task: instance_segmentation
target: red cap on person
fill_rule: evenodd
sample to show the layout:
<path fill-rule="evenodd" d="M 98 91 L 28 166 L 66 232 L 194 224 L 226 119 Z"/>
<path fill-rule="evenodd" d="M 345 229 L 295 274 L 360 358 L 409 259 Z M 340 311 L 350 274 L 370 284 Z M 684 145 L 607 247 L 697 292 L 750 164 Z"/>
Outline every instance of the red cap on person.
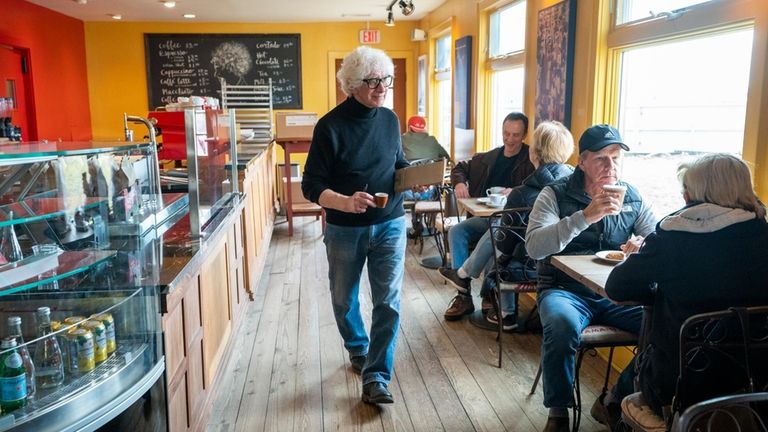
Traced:
<path fill-rule="evenodd" d="M 411 116 L 408 121 L 408 125 L 409 129 L 413 132 L 425 132 L 426 122 L 424 118 L 420 116 Z"/>

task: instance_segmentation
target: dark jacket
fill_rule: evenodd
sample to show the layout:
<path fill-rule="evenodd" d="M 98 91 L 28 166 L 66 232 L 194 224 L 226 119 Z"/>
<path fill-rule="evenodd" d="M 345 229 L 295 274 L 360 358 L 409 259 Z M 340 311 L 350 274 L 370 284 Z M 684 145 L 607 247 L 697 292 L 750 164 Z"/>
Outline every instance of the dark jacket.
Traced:
<path fill-rule="evenodd" d="M 504 147 L 502 146 L 484 153 L 477 153 L 468 161 L 458 162 L 451 172 L 451 180 L 453 185 L 460 183 L 467 184 L 470 196 L 475 197 L 485 196 L 486 189 L 490 186 L 486 184 L 488 178 L 497 158 L 503 154 Z M 510 178 L 509 187 L 514 187 L 522 184 L 523 180 L 533 172 L 534 168 L 529 159 L 529 146 L 523 143 L 520 152 L 518 153 L 515 165 L 509 174 Z"/>
<path fill-rule="evenodd" d="M 592 255 L 601 250 L 610 249 L 615 251 L 631 237 L 642 206 L 642 199 L 638 191 L 632 186 L 623 182 L 617 183 L 627 187 L 623 204 L 623 211 L 618 215 L 610 215 L 591 225 L 575 237 L 559 254 L 564 255 Z M 557 197 L 560 219 L 564 218 L 584 209 L 591 203 L 591 199 L 585 191 L 584 184 L 584 172 L 577 168 L 571 176 L 550 185 Z M 599 297 L 599 295 L 552 265 L 548 257 L 537 262 L 537 268 L 539 276 L 539 290 L 555 287 L 568 290 L 580 295 L 588 297 Z"/>
<path fill-rule="evenodd" d="M 384 222 L 404 215 L 402 194 L 394 191 L 395 170 L 409 165 L 402 150 L 397 116 L 388 108 L 368 108 L 350 96 L 321 118 L 315 126 L 302 181 L 302 190 L 305 197 L 315 203 L 326 188 L 349 197 L 355 192 L 367 190 L 368 193 L 385 192 L 391 196 L 385 208 L 369 208 L 362 214 L 348 213 L 332 209 L 326 209 L 327 223 L 344 226 L 367 226 Z"/>
<path fill-rule="evenodd" d="M 695 314 L 725 309 L 733 306 L 768 305 L 768 252 L 768 223 L 763 219 L 756 219 L 754 213 L 707 204 L 698 204 L 686 208 L 663 219 L 657 226 L 656 232 L 648 236 L 639 252 L 631 255 L 611 272 L 606 285 L 607 294 L 614 300 L 636 302 L 654 306 L 649 342 L 640 365 L 640 385 L 645 401 L 660 415 L 662 406 L 671 404 L 679 369 L 679 330 L 684 320 Z M 716 379 L 703 384 L 702 392 L 712 391 Z"/>
<path fill-rule="evenodd" d="M 568 176 L 573 173 L 573 167 L 566 164 L 545 164 L 540 166 L 536 170 L 523 181 L 521 185 L 512 189 L 507 197 L 506 208 L 532 207 L 543 187 Z"/>

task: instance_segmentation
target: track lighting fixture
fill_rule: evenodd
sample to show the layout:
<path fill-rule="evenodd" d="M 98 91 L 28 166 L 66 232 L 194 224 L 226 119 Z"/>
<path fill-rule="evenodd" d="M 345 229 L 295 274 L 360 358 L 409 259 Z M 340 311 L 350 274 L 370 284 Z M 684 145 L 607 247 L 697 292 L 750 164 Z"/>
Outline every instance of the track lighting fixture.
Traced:
<path fill-rule="evenodd" d="M 400 6 L 402 14 L 405 16 L 409 16 L 410 15 L 414 12 L 415 8 L 412 0 L 399 0 L 398 5 Z"/>
<path fill-rule="evenodd" d="M 387 19 L 385 23 L 386 26 L 392 27 L 396 24 L 394 22 L 393 13 L 391 9 L 389 9 L 387 15 Z"/>
<path fill-rule="evenodd" d="M 387 13 L 387 19 L 384 25 L 390 26 L 394 26 L 393 8 L 396 3 L 401 9 L 402 14 L 405 16 L 411 15 L 414 11 L 415 7 L 412 0 L 392 0 L 386 9 Z"/>

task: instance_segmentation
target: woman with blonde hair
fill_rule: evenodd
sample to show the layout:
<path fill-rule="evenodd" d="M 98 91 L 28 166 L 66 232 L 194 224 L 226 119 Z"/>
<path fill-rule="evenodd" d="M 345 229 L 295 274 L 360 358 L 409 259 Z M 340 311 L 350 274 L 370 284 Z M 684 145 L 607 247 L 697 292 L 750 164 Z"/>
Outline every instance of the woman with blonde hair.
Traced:
<path fill-rule="evenodd" d="M 520 185 L 511 189 L 507 197 L 505 208 L 532 207 L 543 187 L 572 174 L 574 168 L 565 163 L 573 153 L 574 141 L 571 133 L 564 125 L 556 121 L 544 121 L 534 130 L 528 156 L 535 169 Z M 471 279 L 476 278 L 493 262 L 493 248 L 489 230 L 483 234 L 475 248 L 459 269 L 440 268 L 440 275 L 457 288 L 457 293 L 445 314 L 446 320 L 458 320 L 464 314 L 452 313 L 452 309 L 457 302 L 468 303 L 474 312 L 471 296 Z M 509 332 L 517 327 L 514 293 L 504 294 L 503 328 Z M 492 325 L 498 325 L 496 311 L 490 311 L 491 279 L 487 277 L 480 294 L 483 298 L 482 308 L 485 319 Z M 505 250 L 511 250 L 513 246 L 507 245 Z M 532 273 L 531 278 L 537 277 Z"/>
<path fill-rule="evenodd" d="M 639 362 L 639 381 L 644 401 L 660 416 L 663 407 L 671 403 L 679 371 L 679 331 L 683 322 L 692 315 L 739 306 L 768 305 L 768 290 L 764 287 L 768 276 L 768 254 L 764 253 L 768 240 L 768 224 L 765 218 L 766 210 L 753 191 L 749 169 L 745 162 L 734 156 L 726 154 L 709 154 L 679 168 L 678 173 L 686 203 L 685 207 L 661 220 L 655 232 L 647 237 L 639 252 L 631 255 L 611 272 L 606 285 L 607 294 L 616 301 L 630 301 L 654 306 L 649 342 Z M 695 392 L 703 399 L 720 395 L 723 382 L 715 375 Z"/>

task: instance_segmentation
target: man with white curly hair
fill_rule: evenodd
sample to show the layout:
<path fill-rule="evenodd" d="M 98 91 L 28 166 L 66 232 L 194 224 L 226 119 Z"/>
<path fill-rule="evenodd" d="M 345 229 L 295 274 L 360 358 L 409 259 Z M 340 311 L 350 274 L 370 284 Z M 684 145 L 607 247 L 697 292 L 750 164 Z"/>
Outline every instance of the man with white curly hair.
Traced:
<path fill-rule="evenodd" d="M 324 241 L 328 258 L 331 295 L 336 323 L 348 351 L 352 369 L 362 375 L 362 400 L 367 403 L 393 403 L 393 398 L 387 387 L 392 375 L 399 319 L 400 295 L 404 271 L 404 258 L 406 242 L 406 228 L 402 194 L 394 192 L 395 170 L 409 165 L 401 148 L 398 117 L 390 110 L 383 107 L 388 89 L 394 78 L 394 63 L 383 51 L 367 47 L 359 47 L 345 57 L 337 76 L 342 89 L 348 98 L 321 118 L 315 127 L 303 177 L 302 188 L 304 197 L 326 208 L 327 224 Z M 367 260 L 373 307 L 370 338 L 366 331 L 360 309 L 359 294 L 361 274 Z M 372 193 L 387 193 L 389 199 L 378 208 Z"/>

